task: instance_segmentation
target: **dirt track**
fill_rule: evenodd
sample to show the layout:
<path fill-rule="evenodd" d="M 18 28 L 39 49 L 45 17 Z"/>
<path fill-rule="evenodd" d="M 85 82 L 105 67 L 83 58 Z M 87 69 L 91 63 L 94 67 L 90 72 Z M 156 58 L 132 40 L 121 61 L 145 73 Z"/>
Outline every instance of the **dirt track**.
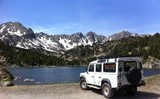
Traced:
<path fill-rule="evenodd" d="M 100 90 L 91 89 L 85 91 L 80 89 L 79 84 L 53 84 L 49 85 L 39 85 L 21 86 L 4 87 L 0 87 L 0 99 L 104 99 L 103 95 L 101 94 Z M 138 93 L 132 96 L 129 96 L 127 95 L 123 92 L 118 92 L 114 95 L 113 99 L 150 99 L 160 99 L 160 75 L 155 77 L 149 78 L 146 79 L 147 83 L 146 86 L 138 88 Z"/>

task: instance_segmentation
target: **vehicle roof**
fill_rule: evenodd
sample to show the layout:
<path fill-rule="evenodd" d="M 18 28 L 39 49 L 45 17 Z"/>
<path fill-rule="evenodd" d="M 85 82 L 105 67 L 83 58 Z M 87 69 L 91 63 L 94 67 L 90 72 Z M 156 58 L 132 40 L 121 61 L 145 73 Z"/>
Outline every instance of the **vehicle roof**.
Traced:
<path fill-rule="evenodd" d="M 141 61 L 143 60 L 139 57 L 116 57 L 118 58 L 113 58 L 99 59 L 95 60 L 89 63 L 91 64 L 92 62 L 92 64 L 97 63 L 108 63 L 122 61 Z"/>

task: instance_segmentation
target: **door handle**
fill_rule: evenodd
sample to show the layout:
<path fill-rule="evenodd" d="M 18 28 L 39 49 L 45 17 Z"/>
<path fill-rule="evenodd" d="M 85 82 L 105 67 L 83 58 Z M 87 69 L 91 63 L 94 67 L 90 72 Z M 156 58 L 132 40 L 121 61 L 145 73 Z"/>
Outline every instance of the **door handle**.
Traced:
<path fill-rule="evenodd" d="M 100 76 L 99 78 L 101 78 Z"/>

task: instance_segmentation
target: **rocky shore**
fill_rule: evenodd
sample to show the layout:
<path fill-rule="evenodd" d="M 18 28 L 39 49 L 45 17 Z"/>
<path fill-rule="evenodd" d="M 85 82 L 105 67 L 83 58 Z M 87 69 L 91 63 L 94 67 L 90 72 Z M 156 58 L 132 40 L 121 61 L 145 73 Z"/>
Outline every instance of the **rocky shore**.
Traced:
<path fill-rule="evenodd" d="M 12 81 L 14 78 L 14 77 L 10 72 L 5 69 L 0 69 L 0 86 L 9 86 L 13 85 Z"/>
<path fill-rule="evenodd" d="M 83 91 L 85 90 L 81 90 L 78 83 L 73 83 L 71 84 L 59 84 L 41 85 L 32 85 L 18 86 L 4 87 L 0 87 L 0 93 L 1 99 L 39 99 L 76 99 L 104 99 L 103 95 L 101 94 L 100 90 L 91 89 L 89 90 Z M 138 93 L 133 96 L 129 96 L 122 92 L 117 92 L 113 98 L 114 99 L 125 99 L 123 98 L 129 99 L 127 98 L 136 99 L 160 99 L 160 75 L 155 75 L 157 76 L 153 76 L 145 78 L 146 82 L 146 86 L 139 87 L 138 89 Z"/>
<path fill-rule="evenodd" d="M 144 68 L 149 68 L 160 69 L 160 60 L 149 56 L 149 57 L 143 65 Z"/>

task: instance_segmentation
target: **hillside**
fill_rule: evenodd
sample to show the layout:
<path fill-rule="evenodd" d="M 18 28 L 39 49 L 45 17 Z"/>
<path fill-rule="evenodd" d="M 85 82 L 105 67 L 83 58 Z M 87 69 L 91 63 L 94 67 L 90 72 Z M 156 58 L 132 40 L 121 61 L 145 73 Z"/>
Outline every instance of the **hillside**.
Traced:
<path fill-rule="evenodd" d="M 94 44 L 96 45 L 90 46 L 80 46 L 74 49 L 72 49 L 68 51 L 66 51 L 64 57 L 70 59 L 70 60 L 75 59 L 79 59 L 83 62 L 81 63 L 88 62 L 93 59 L 97 59 L 96 58 L 101 56 L 106 57 L 111 57 L 128 56 L 140 56 L 144 59 L 143 60 L 144 63 L 153 61 L 152 62 L 152 63 L 148 65 L 152 65 L 156 67 L 160 67 L 160 61 L 159 63 L 160 57 L 160 45 L 159 47 L 160 41 L 160 34 L 158 33 L 156 33 L 156 34 L 152 36 L 138 37 L 130 37 L 119 39 L 121 40 L 108 41 L 103 44 L 99 43 Z"/>
<path fill-rule="evenodd" d="M 1 41 L 0 42 L 0 67 L 4 67 L 19 66 L 27 67 L 32 66 L 44 66 L 48 65 L 46 66 L 54 65 L 61 66 L 66 64 L 64 63 L 68 61 L 63 59 L 62 58 L 58 58 L 58 57 L 51 54 L 45 53 L 41 50 L 39 49 L 40 50 L 30 49 L 30 50 L 18 48 L 9 46 L 5 44 Z"/>

